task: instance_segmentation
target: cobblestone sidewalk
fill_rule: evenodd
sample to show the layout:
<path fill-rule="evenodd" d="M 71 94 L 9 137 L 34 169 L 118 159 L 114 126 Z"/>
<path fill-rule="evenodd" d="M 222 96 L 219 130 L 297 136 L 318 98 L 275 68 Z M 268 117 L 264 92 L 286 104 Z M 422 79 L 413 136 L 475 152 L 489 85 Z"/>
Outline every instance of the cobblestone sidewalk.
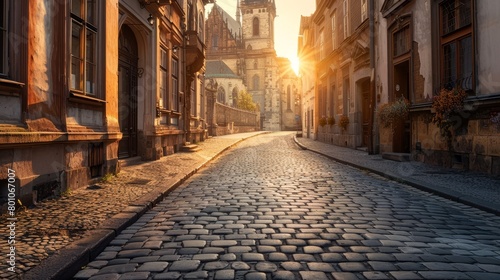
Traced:
<path fill-rule="evenodd" d="M 197 143 L 202 150 L 192 153 L 177 153 L 153 162 L 146 162 L 122 168 L 121 172 L 117 176 L 93 185 L 70 192 L 61 197 L 41 202 L 34 207 L 21 212 L 16 213 L 16 258 L 15 273 L 8 272 L 7 256 L 6 251 L 10 246 L 7 242 L 9 234 L 8 222 L 5 215 L 1 216 L 0 223 L 0 252 L 0 279 L 24 279 L 23 275 L 29 270 L 39 266 L 41 262 L 58 254 L 69 245 L 82 240 L 105 230 L 114 235 L 116 226 L 121 227 L 125 226 L 124 222 L 136 219 L 143 212 L 149 208 L 173 187 L 182 182 L 209 161 L 231 146 L 246 138 L 257 135 L 263 132 L 254 132 L 209 138 L 203 142 Z"/>

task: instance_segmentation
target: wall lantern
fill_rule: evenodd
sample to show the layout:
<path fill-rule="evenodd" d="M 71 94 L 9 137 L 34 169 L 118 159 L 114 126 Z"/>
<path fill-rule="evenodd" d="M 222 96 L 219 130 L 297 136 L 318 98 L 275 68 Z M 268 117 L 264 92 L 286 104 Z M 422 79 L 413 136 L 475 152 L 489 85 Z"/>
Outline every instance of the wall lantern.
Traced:
<path fill-rule="evenodd" d="M 153 14 L 149 14 L 149 16 L 147 20 L 150 25 L 154 25 L 154 19 L 152 15 Z"/>

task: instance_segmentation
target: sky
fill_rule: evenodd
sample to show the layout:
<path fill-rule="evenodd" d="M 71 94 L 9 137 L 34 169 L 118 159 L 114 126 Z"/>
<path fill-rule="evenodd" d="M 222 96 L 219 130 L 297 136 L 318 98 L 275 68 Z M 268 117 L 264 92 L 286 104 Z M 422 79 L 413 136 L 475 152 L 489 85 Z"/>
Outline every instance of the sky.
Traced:
<path fill-rule="evenodd" d="M 279 57 L 284 57 L 289 58 L 296 73 L 298 70 L 298 63 L 297 52 L 298 38 L 300 23 L 300 15 L 309 16 L 315 11 L 316 1 L 308 0 L 275 0 L 277 12 L 275 20 L 275 49 Z M 237 2 L 236 0 L 216 0 L 216 3 L 226 11 L 230 15 L 235 19 Z M 207 12 L 211 9 L 213 5 L 207 5 Z"/>

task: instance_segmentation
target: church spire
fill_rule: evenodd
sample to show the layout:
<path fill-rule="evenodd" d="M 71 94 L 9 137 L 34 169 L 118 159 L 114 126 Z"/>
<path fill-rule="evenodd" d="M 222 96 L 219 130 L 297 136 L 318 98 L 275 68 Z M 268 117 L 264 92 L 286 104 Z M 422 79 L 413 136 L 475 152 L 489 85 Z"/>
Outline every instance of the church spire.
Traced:
<path fill-rule="evenodd" d="M 240 4 L 240 0 L 237 0 L 236 16 L 236 20 L 240 25 L 241 27 L 241 17 Z"/>

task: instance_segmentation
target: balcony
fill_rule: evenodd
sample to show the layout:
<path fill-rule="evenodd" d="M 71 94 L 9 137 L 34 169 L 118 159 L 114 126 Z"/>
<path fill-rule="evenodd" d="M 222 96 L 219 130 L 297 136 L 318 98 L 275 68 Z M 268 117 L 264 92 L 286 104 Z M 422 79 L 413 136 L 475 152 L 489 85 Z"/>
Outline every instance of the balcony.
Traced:
<path fill-rule="evenodd" d="M 186 33 L 186 64 L 189 73 L 194 73 L 198 71 L 203 67 L 205 58 L 205 46 L 203 41 L 198 34 L 197 30 L 187 30 Z"/>

